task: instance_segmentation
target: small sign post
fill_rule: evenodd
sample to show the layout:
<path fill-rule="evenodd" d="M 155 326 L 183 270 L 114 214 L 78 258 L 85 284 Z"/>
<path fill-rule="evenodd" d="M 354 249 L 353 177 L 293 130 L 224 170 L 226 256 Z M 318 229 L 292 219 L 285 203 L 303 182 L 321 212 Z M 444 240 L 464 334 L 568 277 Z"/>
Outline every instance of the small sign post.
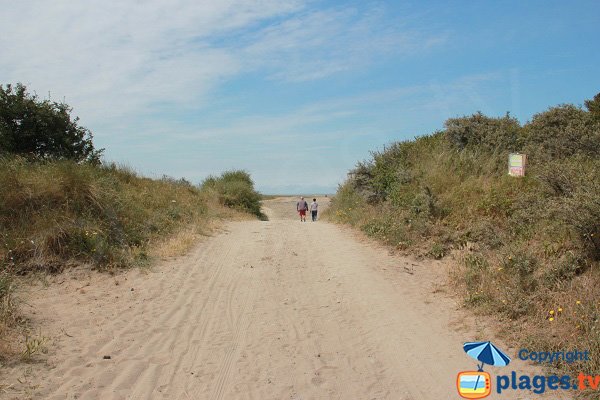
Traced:
<path fill-rule="evenodd" d="M 523 177 L 525 174 L 526 161 L 527 159 L 525 154 L 515 153 L 509 154 L 508 171 L 508 175 L 515 177 Z"/>

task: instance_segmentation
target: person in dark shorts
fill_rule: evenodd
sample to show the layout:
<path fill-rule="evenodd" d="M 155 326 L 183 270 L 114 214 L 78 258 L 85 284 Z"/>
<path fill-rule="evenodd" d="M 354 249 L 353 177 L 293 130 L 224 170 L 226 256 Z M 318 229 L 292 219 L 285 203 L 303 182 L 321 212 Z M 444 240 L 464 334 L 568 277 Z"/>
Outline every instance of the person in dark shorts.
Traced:
<path fill-rule="evenodd" d="M 308 204 L 304 199 L 304 197 L 301 197 L 299 202 L 298 200 L 297 205 L 297 210 L 300 216 L 301 223 L 306 221 L 306 212 L 309 208 Z"/>
<path fill-rule="evenodd" d="M 318 204 L 315 197 L 314 199 L 313 197 L 313 202 L 310 204 L 310 208 L 312 220 L 312 222 L 315 222 L 317 219 L 318 208 Z"/>

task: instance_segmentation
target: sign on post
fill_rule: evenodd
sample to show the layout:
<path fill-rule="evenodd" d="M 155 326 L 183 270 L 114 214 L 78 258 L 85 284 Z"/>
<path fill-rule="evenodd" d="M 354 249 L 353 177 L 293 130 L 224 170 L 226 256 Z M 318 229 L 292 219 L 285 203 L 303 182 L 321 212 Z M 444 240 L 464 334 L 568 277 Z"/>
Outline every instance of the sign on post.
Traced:
<path fill-rule="evenodd" d="M 521 177 L 525 176 L 526 159 L 526 155 L 518 153 L 509 153 L 508 173 L 510 176 Z"/>

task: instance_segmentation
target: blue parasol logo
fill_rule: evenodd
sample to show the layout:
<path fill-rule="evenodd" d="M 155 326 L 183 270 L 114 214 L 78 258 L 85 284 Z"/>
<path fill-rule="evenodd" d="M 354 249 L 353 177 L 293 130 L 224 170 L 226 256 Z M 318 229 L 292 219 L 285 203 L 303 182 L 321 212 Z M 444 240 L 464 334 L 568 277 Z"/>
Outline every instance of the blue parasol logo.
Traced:
<path fill-rule="evenodd" d="M 481 399 L 488 396 L 491 392 L 491 378 L 489 373 L 482 371 L 485 364 L 496 366 L 505 366 L 509 364 L 511 359 L 499 349 L 489 341 L 485 342 L 466 342 L 463 346 L 464 351 L 470 356 L 478 361 L 478 371 L 465 371 L 458 374 L 457 379 L 457 388 L 461 397 L 469 399 Z"/>
<path fill-rule="evenodd" d="M 468 342 L 464 343 L 463 348 L 466 353 L 473 358 L 481 362 L 481 365 L 478 365 L 478 370 L 483 371 L 484 364 L 495 366 L 505 366 L 509 364 L 512 359 L 489 341 L 484 342 Z"/>

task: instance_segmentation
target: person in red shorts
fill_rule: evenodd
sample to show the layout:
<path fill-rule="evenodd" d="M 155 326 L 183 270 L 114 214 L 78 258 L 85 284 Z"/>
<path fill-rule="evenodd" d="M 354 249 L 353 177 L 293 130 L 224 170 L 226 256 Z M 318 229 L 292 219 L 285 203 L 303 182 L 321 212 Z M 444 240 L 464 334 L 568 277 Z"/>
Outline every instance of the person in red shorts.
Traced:
<path fill-rule="evenodd" d="M 304 199 L 304 197 L 301 197 L 299 202 L 298 200 L 297 205 L 297 210 L 300 216 L 301 223 L 306 221 L 306 212 L 309 208 L 308 204 Z"/>

